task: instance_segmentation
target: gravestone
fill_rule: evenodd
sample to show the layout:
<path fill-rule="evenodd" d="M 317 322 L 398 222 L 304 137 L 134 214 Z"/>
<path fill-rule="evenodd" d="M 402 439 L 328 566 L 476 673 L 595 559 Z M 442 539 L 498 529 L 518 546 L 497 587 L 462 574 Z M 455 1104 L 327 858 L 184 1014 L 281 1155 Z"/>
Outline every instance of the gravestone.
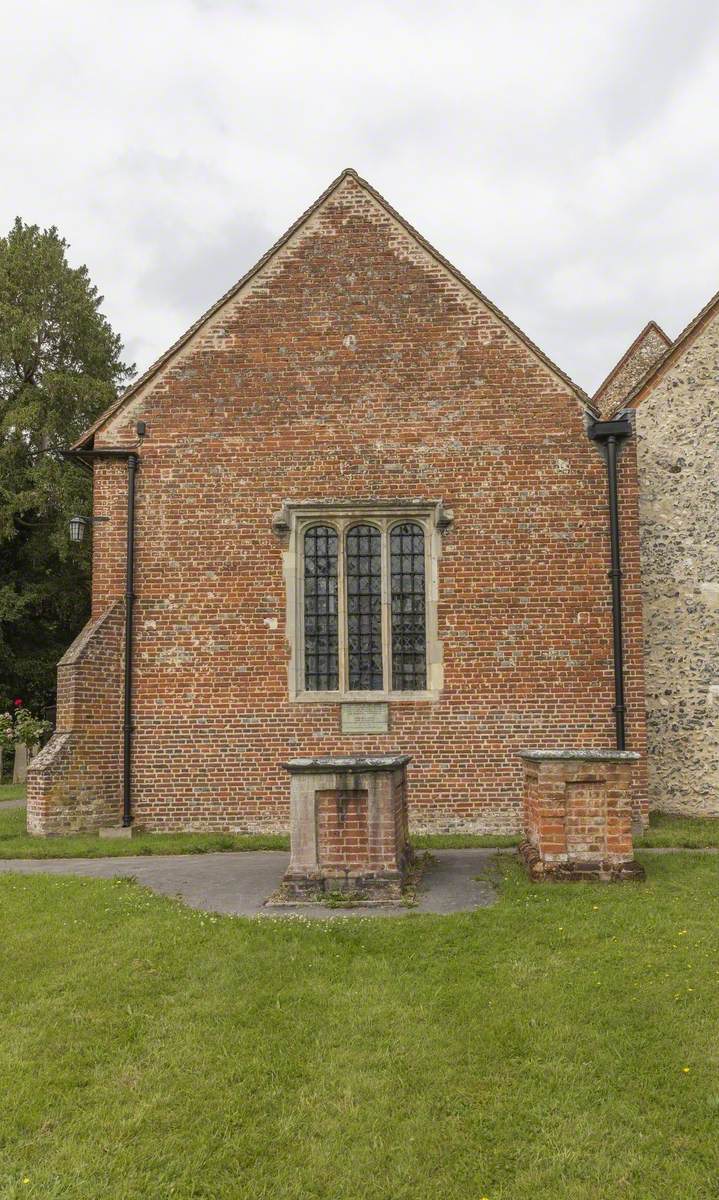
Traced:
<path fill-rule="evenodd" d="M 12 784 L 21 784 L 26 782 L 27 776 L 27 769 L 29 757 L 27 747 L 21 743 L 15 745 Z"/>

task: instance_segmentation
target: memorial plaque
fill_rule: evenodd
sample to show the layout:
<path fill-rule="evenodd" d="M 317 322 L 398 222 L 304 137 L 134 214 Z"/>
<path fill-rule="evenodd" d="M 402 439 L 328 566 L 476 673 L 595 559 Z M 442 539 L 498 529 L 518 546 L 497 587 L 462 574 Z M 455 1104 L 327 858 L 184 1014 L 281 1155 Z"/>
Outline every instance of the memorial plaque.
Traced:
<path fill-rule="evenodd" d="M 343 733 L 381 733 L 388 732 L 389 726 L 389 706 L 385 703 L 346 703 L 341 705 L 341 727 Z"/>

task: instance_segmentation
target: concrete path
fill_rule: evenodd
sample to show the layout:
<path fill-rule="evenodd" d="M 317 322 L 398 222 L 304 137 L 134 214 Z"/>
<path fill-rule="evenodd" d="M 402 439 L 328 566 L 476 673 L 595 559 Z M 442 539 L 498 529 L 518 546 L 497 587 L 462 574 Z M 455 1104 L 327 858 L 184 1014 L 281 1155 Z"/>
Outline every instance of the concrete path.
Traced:
<path fill-rule="evenodd" d="M 26 804 L 25 798 L 16 798 L 18 799 L 0 801 L 0 810 L 24 808 Z"/>
<path fill-rule="evenodd" d="M 359 906 L 351 909 L 331 908 L 321 905 L 265 906 L 264 902 L 278 887 L 289 858 L 284 851 L 257 851 L 158 856 L 129 856 L 95 859 L 0 860 L 0 873 L 43 874 L 71 874 L 107 879 L 130 876 L 159 894 L 180 898 L 192 908 L 229 915 L 285 917 L 298 915 L 325 919 L 352 916 L 404 916 L 414 913 L 455 913 L 492 905 L 496 897 L 496 887 L 491 883 L 493 849 L 434 850 L 413 906 Z"/>

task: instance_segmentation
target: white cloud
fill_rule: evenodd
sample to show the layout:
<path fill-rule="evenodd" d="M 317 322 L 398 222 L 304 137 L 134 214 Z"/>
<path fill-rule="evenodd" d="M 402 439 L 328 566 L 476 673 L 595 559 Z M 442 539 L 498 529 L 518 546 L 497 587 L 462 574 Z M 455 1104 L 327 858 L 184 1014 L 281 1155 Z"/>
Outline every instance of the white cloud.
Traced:
<path fill-rule="evenodd" d="M 583 385 L 593 388 L 651 315 L 675 334 L 719 285 L 716 197 L 719 186 L 719 11 L 714 0 L 622 0 L 432 2 L 425 0 L 318 1 L 150 0 L 145 3 L 5 1 L 2 98 L 0 228 L 7 228 L 17 211 L 25 220 L 57 224 L 106 296 L 106 312 L 143 369 L 268 247 L 344 166 L 353 165 Z"/>

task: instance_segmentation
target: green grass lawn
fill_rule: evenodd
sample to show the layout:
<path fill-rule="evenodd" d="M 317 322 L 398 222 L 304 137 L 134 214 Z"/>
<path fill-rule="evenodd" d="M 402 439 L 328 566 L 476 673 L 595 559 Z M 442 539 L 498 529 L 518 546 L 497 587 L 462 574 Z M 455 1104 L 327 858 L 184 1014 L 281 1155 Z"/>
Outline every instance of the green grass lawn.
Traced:
<path fill-rule="evenodd" d="M 138 834 L 131 839 L 101 839 L 95 834 L 40 838 L 27 835 L 25 809 L 0 810 L 0 858 L 90 857 L 189 853 L 232 850 L 289 849 L 289 837 L 282 835 L 240 835 L 216 833 Z M 500 835 L 440 835 L 415 835 L 413 842 L 417 848 L 455 848 L 511 846 L 518 844 L 520 838 Z M 24 797 L 25 790 L 23 785 L 0 785 L 0 801 Z"/>
<path fill-rule="evenodd" d="M 4 784 L 0 786 L 0 801 L 12 801 L 24 798 L 26 789 L 24 784 Z"/>
<path fill-rule="evenodd" d="M 240 835 L 216 833 L 139 834 L 128 840 L 100 839 L 94 834 L 46 838 L 31 837 L 26 833 L 24 809 L 4 810 L 0 809 L 0 858 L 90 857 L 190 853 L 231 850 L 289 849 L 289 837 L 282 835 Z M 638 847 L 677 847 L 696 848 L 719 847 L 719 818 L 685 818 L 652 812 L 649 830 L 635 842 Z M 411 840 L 417 849 L 513 847 L 519 844 L 519 836 L 499 835 L 441 834 L 425 835 L 415 834 Z M 25 790 L 23 785 L 2 785 L 0 789 L 0 801 L 24 797 Z"/>
<path fill-rule="evenodd" d="M 411 839 L 413 845 L 419 849 L 448 849 L 508 847 L 518 846 L 521 840 L 520 836 L 495 834 L 477 835 L 457 833 L 453 834 L 412 834 Z"/>
<path fill-rule="evenodd" d="M 215 833 L 138 834 L 129 839 L 101 839 L 95 834 L 41 838 L 27 834 L 25 808 L 0 810 L 0 859 L 17 858 L 94 857 L 136 855 L 203 853 L 212 851 L 241 850 L 289 849 L 289 837 L 284 835 L 242 835 Z M 496 836 L 442 835 L 426 835 L 413 837 L 413 844 L 419 849 L 512 846 L 518 844 L 519 838 Z"/>
<path fill-rule="evenodd" d="M 454 917 L 354 918 L 316 923 L 297 919 L 243 920 L 199 914 L 129 883 L 46 877 L 0 876 L 0 1092 L 0 1195 L 3 1200 L 201 1200 L 604 1200 L 653 1200 L 663 1196 L 716 1200 L 719 1159 L 719 876 L 713 856 L 646 856 L 648 880 L 643 886 L 530 885 L 512 859 L 499 860 L 505 879 L 496 907 Z"/>
<path fill-rule="evenodd" d="M 646 847 L 675 847 L 698 848 L 719 847 L 719 817 L 684 817 L 668 814 L 653 812 L 650 816 L 650 827 L 640 838 L 636 839 L 636 845 Z"/>
<path fill-rule="evenodd" d="M 129 839 L 101 839 L 95 834 L 90 834 L 44 838 L 30 835 L 26 832 L 26 813 L 24 808 L 0 810 L 0 859 L 23 858 L 107 857 L 112 856 L 199 853 L 229 850 L 289 849 L 289 838 L 282 835 L 241 835 L 214 833 L 159 834 L 138 834 Z M 0 1189 L 0 1200 L 4 1199 Z"/>

